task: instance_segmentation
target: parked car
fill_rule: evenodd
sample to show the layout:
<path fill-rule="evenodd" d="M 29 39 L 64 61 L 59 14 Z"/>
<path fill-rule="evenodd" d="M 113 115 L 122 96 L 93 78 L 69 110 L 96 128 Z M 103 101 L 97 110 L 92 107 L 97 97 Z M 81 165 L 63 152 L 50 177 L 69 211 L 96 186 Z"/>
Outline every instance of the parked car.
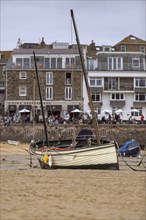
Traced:
<path fill-rule="evenodd" d="M 128 157 L 132 156 L 133 157 L 137 157 L 140 153 L 141 147 L 140 149 L 140 144 L 135 140 L 128 140 L 130 141 L 126 141 L 123 146 L 120 147 L 117 151 L 118 155 L 121 156 Z"/>

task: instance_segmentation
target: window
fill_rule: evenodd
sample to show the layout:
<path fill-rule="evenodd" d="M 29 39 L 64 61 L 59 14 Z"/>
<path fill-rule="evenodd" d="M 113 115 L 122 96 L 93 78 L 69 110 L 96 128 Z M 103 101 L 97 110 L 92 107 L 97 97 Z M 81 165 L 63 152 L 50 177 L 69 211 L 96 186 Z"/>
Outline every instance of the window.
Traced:
<path fill-rule="evenodd" d="M 53 87 L 46 87 L 46 99 L 49 100 L 53 99 Z"/>
<path fill-rule="evenodd" d="M 92 92 L 91 94 L 92 100 L 93 102 L 97 102 L 101 101 L 101 94 L 100 93 Z"/>
<path fill-rule="evenodd" d="M 16 68 L 20 68 L 29 69 L 30 67 L 30 59 L 28 58 L 16 58 Z"/>
<path fill-rule="evenodd" d="M 51 67 L 52 69 L 56 69 L 56 58 L 51 58 Z"/>
<path fill-rule="evenodd" d="M 140 67 L 140 59 L 135 57 L 136 58 L 132 58 L 132 67 Z"/>
<path fill-rule="evenodd" d="M 0 89 L 4 89 L 5 87 L 5 82 L 4 81 L 0 81 Z"/>
<path fill-rule="evenodd" d="M 140 46 L 140 52 L 145 53 L 145 46 Z"/>
<path fill-rule="evenodd" d="M 72 88 L 70 87 L 66 87 L 65 90 L 65 99 L 67 100 L 71 100 L 72 98 Z"/>
<path fill-rule="evenodd" d="M 137 111 L 131 112 L 131 116 L 132 116 L 136 117 L 141 115 L 142 113 L 142 108 L 141 107 L 137 108 L 139 107 L 136 108 L 132 107 L 131 110 L 136 109 L 137 109 Z"/>
<path fill-rule="evenodd" d="M 124 52 L 126 51 L 126 46 L 125 45 L 121 45 L 120 50 Z"/>
<path fill-rule="evenodd" d="M 50 58 L 45 58 L 45 68 L 48 69 L 50 68 Z"/>
<path fill-rule="evenodd" d="M 57 58 L 57 68 L 60 69 L 62 68 L 62 58 Z"/>
<path fill-rule="evenodd" d="M 70 68 L 74 68 L 75 66 L 75 58 L 72 57 L 71 60 L 71 64 Z"/>
<path fill-rule="evenodd" d="M 20 72 L 19 73 L 19 79 L 26 79 L 26 72 L 22 71 Z"/>
<path fill-rule="evenodd" d="M 146 87 L 146 78 L 136 78 L 135 81 L 135 87 Z"/>
<path fill-rule="evenodd" d="M 89 59 L 88 62 L 88 69 L 90 70 L 94 70 L 95 68 L 95 61 L 93 59 Z"/>
<path fill-rule="evenodd" d="M 68 72 L 66 74 L 66 79 L 65 83 L 67 84 L 71 84 L 71 74 L 72 73 Z"/>
<path fill-rule="evenodd" d="M 111 47 L 109 46 L 103 46 L 103 51 L 111 51 Z"/>
<path fill-rule="evenodd" d="M 108 60 L 108 70 L 122 70 L 123 63 L 123 59 L 120 57 L 109 57 Z"/>
<path fill-rule="evenodd" d="M 76 68 L 79 69 L 81 68 L 81 64 L 80 57 L 78 56 L 76 56 L 75 59 Z"/>
<path fill-rule="evenodd" d="M 26 96 L 27 95 L 26 92 L 26 87 L 25 86 L 21 86 L 20 88 L 19 86 L 19 96 Z"/>
<path fill-rule="evenodd" d="M 92 77 L 90 77 L 89 81 L 90 79 L 90 86 L 92 87 L 96 87 L 94 86 L 98 87 L 101 87 L 102 85 L 102 78 Z"/>
<path fill-rule="evenodd" d="M 38 69 L 39 68 L 44 68 L 44 57 L 42 56 L 36 56 L 36 61 Z"/>
<path fill-rule="evenodd" d="M 135 96 L 135 101 L 146 101 L 146 93 L 136 93 Z"/>
<path fill-rule="evenodd" d="M 111 90 L 117 90 L 118 88 L 118 78 L 108 78 L 108 89 Z"/>
<path fill-rule="evenodd" d="M 66 68 L 69 68 L 69 58 L 66 58 Z"/>
<path fill-rule="evenodd" d="M 22 58 L 16 58 L 16 67 L 18 68 L 22 68 Z"/>
<path fill-rule="evenodd" d="M 23 61 L 23 67 L 26 69 L 30 68 L 29 67 L 29 62 L 30 64 L 29 59 L 30 58 L 24 58 Z"/>
<path fill-rule="evenodd" d="M 46 72 L 46 85 L 52 85 L 53 83 L 53 73 L 51 72 Z"/>
<path fill-rule="evenodd" d="M 74 68 L 75 68 L 75 58 L 73 57 L 69 58 L 66 58 L 66 68 L 71 68 L 69 69 Z"/>
<path fill-rule="evenodd" d="M 111 95 L 111 100 L 124 100 L 125 99 L 125 95 L 121 93 L 114 93 L 112 94 Z"/>

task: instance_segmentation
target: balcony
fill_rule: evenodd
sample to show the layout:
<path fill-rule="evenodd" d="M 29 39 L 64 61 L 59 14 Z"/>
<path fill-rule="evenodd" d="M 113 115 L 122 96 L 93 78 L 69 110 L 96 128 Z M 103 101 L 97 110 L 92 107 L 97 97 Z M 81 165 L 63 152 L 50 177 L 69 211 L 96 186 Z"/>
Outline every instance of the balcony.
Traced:
<path fill-rule="evenodd" d="M 135 92 L 146 93 L 146 87 L 136 87 L 134 88 Z"/>
<path fill-rule="evenodd" d="M 110 106 L 113 106 L 114 108 L 114 106 L 122 108 L 124 105 L 125 107 L 125 100 L 110 100 Z"/>
<path fill-rule="evenodd" d="M 116 70 L 121 71 L 144 71 L 146 70 L 143 63 L 140 63 L 139 66 L 133 66 L 132 63 L 122 63 L 124 64 L 118 67 L 117 65 L 115 68 L 109 68 L 108 62 L 99 62 L 98 65 L 97 69 L 96 67 L 95 70 L 100 71 L 118 71 Z"/>
<path fill-rule="evenodd" d="M 120 86 L 120 90 L 133 91 L 133 84 L 125 83 L 121 83 Z"/>
<path fill-rule="evenodd" d="M 133 84 L 128 83 L 124 83 L 112 85 L 108 84 L 110 83 L 105 83 L 104 86 L 104 90 L 113 91 L 133 91 L 134 87 L 133 89 Z"/>

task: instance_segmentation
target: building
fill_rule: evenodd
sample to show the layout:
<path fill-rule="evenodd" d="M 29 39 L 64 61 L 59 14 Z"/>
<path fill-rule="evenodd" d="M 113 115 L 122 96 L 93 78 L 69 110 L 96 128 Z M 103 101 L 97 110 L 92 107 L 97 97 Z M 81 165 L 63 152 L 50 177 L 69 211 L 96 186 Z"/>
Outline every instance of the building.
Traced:
<path fill-rule="evenodd" d="M 6 82 L 5 101 L 5 112 L 7 112 L 11 115 L 17 113 L 21 110 L 25 108 L 30 111 L 30 118 L 32 121 L 34 114 L 36 118 L 41 118 L 42 113 L 41 109 L 37 83 L 35 75 L 34 62 L 33 52 L 34 50 L 37 60 L 37 65 L 39 74 L 41 90 L 43 102 L 45 117 L 47 118 L 51 115 L 55 115 L 62 116 L 76 108 L 81 109 L 83 108 L 82 97 L 83 97 L 82 80 L 82 73 L 79 55 L 78 50 L 76 45 L 70 45 L 66 43 L 55 42 L 49 45 L 43 44 L 43 46 L 35 44 L 31 44 L 27 45 L 26 43 L 22 45 L 19 42 L 18 48 L 14 49 L 8 62 L 5 71 Z M 86 46 L 84 45 L 84 50 L 86 55 Z"/>
<path fill-rule="evenodd" d="M 5 92 L 5 76 L 4 72 L 6 64 L 10 56 L 12 51 L 1 51 L 0 54 L 0 115 L 3 115 L 4 113 L 4 108 Z"/>
<path fill-rule="evenodd" d="M 35 74 L 33 52 L 34 50 L 37 58 L 37 66 L 38 68 L 44 108 L 46 118 L 52 115 L 62 116 L 76 108 L 85 111 L 83 112 L 90 111 L 87 93 L 81 67 L 77 44 L 71 45 L 65 42 L 54 42 L 48 45 L 45 42 L 43 37 L 40 44 L 34 43 L 26 43 L 22 44 L 19 38 L 16 49 L 14 49 L 8 61 L 4 72 L 5 80 L 5 111 L 9 114 L 17 113 L 24 108 L 28 109 L 30 112 L 30 117 L 31 121 L 34 117 L 41 118 L 42 116 L 40 102 Z M 126 120 L 131 116 L 140 121 L 140 115 L 143 114 L 146 120 L 146 41 L 131 35 L 122 40 L 114 46 L 108 45 L 96 46 L 93 40 L 90 45 L 82 45 L 85 64 L 87 69 L 89 84 L 91 90 L 91 94 L 95 109 L 100 117 L 107 111 L 112 115 L 119 109 L 121 119 Z"/>
<path fill-rule="evenodd" d="M 121 119 L 128 120 L 129 116 L 133 116 L 135 119 L 140 120 L 140 115 L 143 114 L 146 120 L 146 52 L 146 41 L 140 39 L 134 36 L 130 35 L 118 43 L 114 46 L 105 45 L 103 46 L 95 46 L 94 42 L 92 42 L 88 49 L 87 63 L 89 84 L 90 86 L 92 98 L 94 105 L 95 109 L 98 114 L 105 113 L 106 109 L 111 114 L 114 114 L 116 110 L 120 109 L 121 113 Z M 85 85 L 83 83 L 84 105 L 84 110 L 89 111 L 88 100 L 86 93 Z M 133 109 L 138 109 L 136 110 L 133 113 Z"/>

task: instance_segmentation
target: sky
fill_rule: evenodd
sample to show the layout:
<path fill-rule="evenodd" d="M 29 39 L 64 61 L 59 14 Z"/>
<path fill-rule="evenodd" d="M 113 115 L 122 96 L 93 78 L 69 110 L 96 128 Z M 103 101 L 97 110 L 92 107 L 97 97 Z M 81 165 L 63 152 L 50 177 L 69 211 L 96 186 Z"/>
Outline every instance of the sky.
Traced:
<path fill-rule="evenodd" d="M 46 44 L 50 44 L 55 41 L 60 42 L 68 42 L 69 44 L 76 43 L 75 37 L 70 14 L 70 9 L 73 9 L 76 23 L 81 44 L 90 44 L 92 40 L 99 46 L 106 45 L 111 45 L 113 46 L 131 34 L 146 41 L 146 0 L 60 0 L 56 1 L 44 0 L 0 0 L 0 50 L 13 50 L 16 46 L 19 37 L 22 43 L 39 43 L 43 36 Z"/>

